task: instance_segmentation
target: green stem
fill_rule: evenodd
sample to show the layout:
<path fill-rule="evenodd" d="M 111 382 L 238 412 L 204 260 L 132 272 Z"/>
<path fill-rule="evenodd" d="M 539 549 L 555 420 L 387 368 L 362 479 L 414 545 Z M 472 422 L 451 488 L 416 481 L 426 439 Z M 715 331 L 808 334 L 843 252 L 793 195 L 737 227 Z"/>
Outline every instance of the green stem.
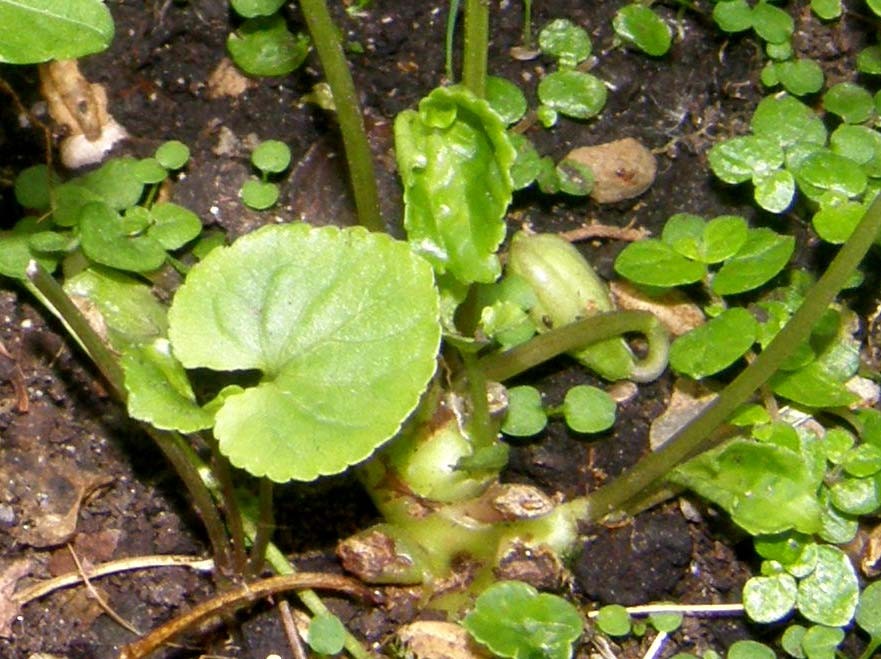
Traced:
<path fill-rule="evenodd" d="M 525 343 L 504 352 L 492 354 L 478 360 L 477 365 L 488 380 L 502 382 L 519 374 L 560 354 L 604 340 L 632 332 L 644 333 L 649 341 L 649 356 L 636 366 L 641 370 L 657 370 L 657 363 L 666 363 L 668 339 L 660 323 L 654 315 L 645 311 L 615 311 L 601 313 L 537 336 Z"/>
<path fill-rule="evenodd" d="M 217 441 L 211 433 L 203 433 L 203 440 L 210 446 L 212 454 L 211 471 L 214 475 L 219 486 L 214 497 L 221 502 L 225 513 L 231 541 L 231 551 L 234 573 L 244 573 L 247 565 L 247 554 L 245 544 L 245 534 L 242 522 L 242 516 L 235 492 L 235 488 L 228 459 L 220 453 Z"/>
<path fill-rule="evenodd" d="M 481 99 L 485 97 L 487 70 L 489 19 L 489 13 L 488 0 L 466 0 L 464 25 L 465 29 L 464 40 L 463 74 L 462 79 L 465 87 Z"/>
<path fill-rule="evenodd" d="M 863 653 L 861 654 L 859 659 L 870 659 L 879 648 L 881 648 L 881 637 L 872 637 Z"/>
<path fill-rule="evenodd" d="M 487 397 L 487 382 L 483 371 L 479 368 L 474 354 L 462 352 L 461 356 L 464 364 L 468 382 L 471 404 L 471 417 L 469 421 L 469 430 L 475 451 L 481 448 L 492 446 L 496 441 L 496 434 L 493 429 Z"/>
<path fill-rule="evenodd" d="M 454 63 L 453 51 L 455 32 L 461 0 L 450 0 L 446 24 L 445 43 L 445 66 L 446 76 L 450 84 L 455 83 L 455 73 L 453 69 L 453 61 Z"/>
<path fill-rule="evenodd" d="M 532 0 L 523 0 L 523 19 L 521 40 L 525 47 L 530 48 L 533 46 L 532 24 Z"/>
<path fill-rule="evenodd" d="M 703 450 L 712 439 L 712 434 L 738 407 L 744 403 L 774 374 L 795 348 L 806 340 L 815 324 L 848 280 L 877 237 L 881 226 L 881 195 L 874 201 L 849 239 L 842 247 L 825 272 L 808 293 L 802 305 L 763 352 L 723 390 L 715 402 L 700 415 L 676 434 L 658 451 L 645 456 L 633 467 L 610 483 L 571 504 L 580 519 L 595 521 L 614 511 L 626 508 L 630 500 L 661 479 L 682 462 Z"/>
<path fill-rule="evenodd" d="M 300 0 L 301 9 L 322 65 L 326 79 L 332 93 L 341 132 L 360 224 L 372 231 L 383 232 L 385 228 L 381 215 L 372 153 L 370 149 L 355 88 L 341 44 L 338 31 L 329 14 L 325 0 Z"/>
<path fill-rule="evenodd" d="M 254 538 L 247 570 L 247 576 L 252 577 L 260 576 L 265 560 L 267 548 L 274 530 L 273 482 L 265 477 L 259 480 L 259 493 L 258 497 L 259 517 Z"/>

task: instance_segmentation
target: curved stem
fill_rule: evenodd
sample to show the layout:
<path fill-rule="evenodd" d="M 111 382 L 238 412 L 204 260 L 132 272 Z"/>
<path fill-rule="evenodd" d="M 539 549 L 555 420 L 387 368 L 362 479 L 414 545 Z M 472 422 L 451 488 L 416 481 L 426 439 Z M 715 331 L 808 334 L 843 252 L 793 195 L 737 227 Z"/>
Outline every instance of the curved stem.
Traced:
<path fill-rule="evenodd" d="M 246 574 L 251 577 L 258 576 L 262 570 L 265 562 L 266 553 L 274 528 L 273 489 L 273 482 L 264 476 L 259 482 L 259 517 Z"/>
<path fill-rule="evenodd" d="M 645 311 L 615 311 L 601 313 L 537 336 L 525 343 L 504 352 L 492 354 L 478 360 L 477 365 L 483 372 L 486 379 L 501 382 L 517 375 L 560 354 L 604 340 L 632 332 L 643 333 L 649 341 L 649 352 L 647 358 L 636 365 L 643 377 L 652 372 L 660 373 L 666 363 L 668 340 L 666 332 L 653 314 Z"/>
<path fill-rule="evenodd" d="M 329 14 L 325 0 L 300 0 L 301 9 L 319 57 L 328 84 L 332 93 L 342 137 L 360 224 L 372 231 L 382 232 L 386 229 L 381 217 L 374 165 L 354 84 L 338 35 L 338 31 Z"/>
<path fill-rule="evenodd" d="M 661 479 L 685 460 L 702 451 L 711 440 L 713 431 L 773 375 L 796 347 L 806 340 L 815 324 L 848 280 L 877 237 L 881 226 L 881 196 L 877 196 L 851 236 L 842 247 L 825 272 L 807 294 L 802 305 L 762 353 L 724 389 L 713 404 L 669 440 L 661 449 L 642 458 L 636 465 L 613 481 L 583 498 L 567 504 L 579 518 L 595 521 L 614 511 L 625 508 L 630 500 Z"/>

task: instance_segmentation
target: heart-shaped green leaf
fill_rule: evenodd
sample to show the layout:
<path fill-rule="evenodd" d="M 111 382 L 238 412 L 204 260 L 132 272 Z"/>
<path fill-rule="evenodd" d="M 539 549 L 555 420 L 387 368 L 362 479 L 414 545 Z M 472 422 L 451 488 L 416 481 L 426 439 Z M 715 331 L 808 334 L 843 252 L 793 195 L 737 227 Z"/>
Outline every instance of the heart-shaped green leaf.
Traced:
<path fill-rule="evenodd" d="M 415 406 L 433 373 L 440 339 L 439 302 L 430 267 L 403 242 L 361 229 L 314 228 L 304 224 L 265 227 L 240 239 L 230 247 L 217 248 L 191 270 L 169 310 L 170 336 L 175 356 L 188 368 L 204 367 L 220 371 L 256 369 L 264 374 L 259 385 L 227 397 L 216 415 L 215 433 L 221 450 L 235 466 L 279 482 L 292 479 L 311 480 L 323 474 L 337 473 L 367 457 L 375 448 L 394 435 Z"/>

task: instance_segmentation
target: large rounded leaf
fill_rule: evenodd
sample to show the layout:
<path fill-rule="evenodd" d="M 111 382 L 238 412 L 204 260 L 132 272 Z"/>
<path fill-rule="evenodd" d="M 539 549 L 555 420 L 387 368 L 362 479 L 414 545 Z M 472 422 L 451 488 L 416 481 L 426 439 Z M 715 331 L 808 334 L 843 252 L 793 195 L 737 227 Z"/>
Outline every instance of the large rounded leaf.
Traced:
<path fill-rule="evenodd" d="M 230 247 L 216 249 L 192 269 L 169 309 L 169 334 L 176 357 L 188 368 L 205 367 L 220 371 L 258 369 L 264 376 L 257 386 L 226 398 L 216 417 L 215 432 L 222 452 L 237 466 L 279 482 L 292 479 L 311 480 L 322 474 L 336 473 L 367 457 L 375 448 L 395 434 L 415 405 L 434 371 L 440 336 L 438 298 L 430 266 L 404 243 L 360 229 L 313 228 L 304 224 L 266 227 L 242 238 Z"/>

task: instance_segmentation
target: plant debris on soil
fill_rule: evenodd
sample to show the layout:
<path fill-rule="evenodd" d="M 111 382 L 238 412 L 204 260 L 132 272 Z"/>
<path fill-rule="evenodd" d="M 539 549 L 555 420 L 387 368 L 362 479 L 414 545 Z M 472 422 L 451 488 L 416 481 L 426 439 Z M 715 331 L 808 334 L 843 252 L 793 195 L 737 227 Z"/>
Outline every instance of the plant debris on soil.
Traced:
<path fill-rule="evenodd" d="M 108 395 L 99 376 L 56 321 L 42 313 L 24 290 L 3 279 L 0 283 L 0 643 L 0 657 L 114 658 L 127 642 L 207 598 L 215 591 L 210 575 L 187 566 L 157 567 L 121 572 L 57 590 L 21 605 L 11 595 L 24 586 L 122 558 L 172 554 L 201 559 L 209 555 L 202 529 L 173 474 L 145 434 Z M 185 176 L 173 187 L 172 198 L 233 239 L 261 225 L 307 218 L 318 223 L 353 224 L 355 220 L 334 120 L 326 112 L 301 100 L 322 77 L 314 54 L 303 68 L 282 79 L 242 79 L 225 57 L 225 40 L 234 24 L 225 2 L 114 1 L 108 4 L 116 22 L 116 37 L 109 51 L 80 61 L 86 77 L 107 89 L 109 110 L 131 137 L 113 152 L 145 156 L 169 138 L 185 142 L 193 153 Z M 669 56 L 656 60 L 613 46 L 611 18 L 620 3 L 547 0 L 534 7 L 534 25 L 563 16 L 588 28 L 598 53 L 594 72 L 610 85 L 609 102 L 599 118 L 586 122 L 563 121 L 551 131 L 534 125 L 528 132 L 540 151 L 558 160 L 574 148 L 634 137 L 657 155 L 656 182 L 640 197 L 602 206 L 589 199 L 540 196 L 531 190 L 518 193 L 508 219 L 512 231 L 524 223 L 544 232 L 576 231 L 592 223 L 655 233 L 676 212 L 755 215 L 754 207 L 712 181 L 705 155 L 713 139 L 742 133 L 760 95 L 758 46 L 745 37 L 725 40 L 705 14 L 656 6 L 679 32 Z M 639 604 L 662 600 L 692 603 L 736 603 L 751 567 L 738 553 L 737 531 L 710 512 L 671 503 L 618 527 L 584 528 L 584 544 L 561 591 L 584 604 Z M 400 191 L 393 165 L 391 121 L 443 80 L 443 35 L 448 9 L 446 3 L 375 0 L 354 17 L 335 7 L 346 40 L 364 49 L 347 53 L 364 108 L 381 181 L 385 220 L 400 235 Z M 621 406 L 614 430 L 590 440 L 553 421 L 539 437 L 515 442 L 505 481 L 531 484 L 565 498 L 586 493 L 621 472 L 647 450 L 649 425 L 670 402 L 670 376 L 641 387 Z M 277 488 L 276 543 L 303 570 L 342 573 L 334 552 L 336 542 L 376 521 L 376 513 L 354 479 L 341 476 Z M 162 650 L 161 656 L 292 657 L 276 609 L 262 603 L 237 616 L 214 622 L 194 637 Z M 21 121 L 14 103 L 0 100 L 0 228 L 9 228 L 16 215 L 11 183 L 17 171 L 46 159 L 41 131 Z M 411 592 L 390 588 L 383 607 L 328 596 L 327 603 L 368 646 L 379 648 L 398 627 L 421 615 Z M 288 143 L 296 162 L 283 182 L 280 204 L 266 213 L 246 209 L 237 192 L 250 173 L 249 146 L 266 138 Z M 521 3 L 492 1 L 490 71 L 521 83 L 533 101 L 544 60 L 519 61 L 509 56 L 521 36 Z M 840 79 L 865 41 L 865 30 L 847 15 L 837 24 L 834 42 L 810 38 L 816 19 L 797 2 L 796 45 L 820 60 L 830 79 Z M 672 637 L 668 652 L 717 650 L 761 632 L 738 617 L 688 619 Z M 596 382 L 592 375 L 561 358 L 520 378 L 540 388 L 550 404 L 557 404 L 571 385 Z M 32 68 L 0 67 L 0 74 L 35 115 L 48 122 Z M 611 262 L 626 242 L 599 233 L 581 245 L 601 274 L 611 279 Z M 611 649 L 616 657 L 642 657 L 647 640 L 631 639 Z M 293 26 L 303 24 L 295 7 L 285 10 Z M 597 651 L 585 638 L 579 657 Z"/>

